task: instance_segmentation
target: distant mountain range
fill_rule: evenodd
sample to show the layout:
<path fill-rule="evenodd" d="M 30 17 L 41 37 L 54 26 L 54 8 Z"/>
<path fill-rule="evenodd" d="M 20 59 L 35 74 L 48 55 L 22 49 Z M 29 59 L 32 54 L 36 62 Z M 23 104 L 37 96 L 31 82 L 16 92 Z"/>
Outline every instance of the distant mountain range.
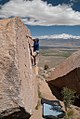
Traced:
<path fill-rule="evenodd" d="M 47 39 L 45 38 L 50 39 L 80 39 L 80 36 L 76 36 L 69 34 L 68 34 L 62 33 L 64 34 L 60 34 L 48 35 L 41 36 L 38 38 L 43 39 Z"/>
<path fill-rule="evenodd" d="M 75 36 L 67 34 L 61 34 L 57 35 L 51 35 L 47 36 L 49 35 L 41 36 L 40 37 L 40 46 L 44 47 L 42 46 L 47 47 L 61 48 L 70 48 L 68 49 L 74 48 L 72 49 L 77 48 L 75 49 L 80 48 L 80 36 Z"/>

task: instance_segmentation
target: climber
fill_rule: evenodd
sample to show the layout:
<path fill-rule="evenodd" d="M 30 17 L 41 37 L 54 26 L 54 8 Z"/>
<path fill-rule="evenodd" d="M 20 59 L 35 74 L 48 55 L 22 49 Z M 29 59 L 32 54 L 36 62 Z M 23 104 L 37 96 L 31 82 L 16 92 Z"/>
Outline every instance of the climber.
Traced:
<path fill-rule="evenodd" d="M 36 66 L 38 61 L 37 62 L 38 59 L 37 58 L 39 54 L 39 39 L 37 38 L 33 39 L 32 37 L 27 35 L 26 37 L 29 38 L 34 42 L 32 46 L 31 46 L 30 42 L 29 45 L 31 57 L 31 61 L 33 66 Z"/>
<path fill-rule="evenodd" d="M 32 40 L 34 41 L 33 45 L 33 53 L 34 61 L 34 65 L 37 65 L 37 61 L 38 59 L 37 58 L 39 54 L 39 40 L 40 39 L 36 38 Z"/>

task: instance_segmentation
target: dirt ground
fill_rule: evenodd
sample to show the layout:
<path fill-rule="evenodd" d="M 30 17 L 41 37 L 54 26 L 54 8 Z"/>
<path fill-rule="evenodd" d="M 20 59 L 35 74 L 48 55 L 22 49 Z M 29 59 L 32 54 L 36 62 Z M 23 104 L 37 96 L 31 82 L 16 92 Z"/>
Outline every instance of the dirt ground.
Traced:
<path fill-rule="evenodd" d="M 76 50 L 71 49 L 73 50 L 61 49 L 47 48 L 49 49 L 40 49 L 39 62 L 39 67 L 44 67 L 45 63 L 46 64 L 51 68 L 55 67 L 55 66 L 60 64 L 62 62 L 74 52 Z"/>
<path fill-rule="evenodd" d="M 44 67 L 45 63 L 46 64 L 50 67 L 48 68 L 52 68 L 58 65 L 66 59 L 65 57 L 51 56 L 44 56 L 40 55 L 39 58 L 39 67 Z"/>

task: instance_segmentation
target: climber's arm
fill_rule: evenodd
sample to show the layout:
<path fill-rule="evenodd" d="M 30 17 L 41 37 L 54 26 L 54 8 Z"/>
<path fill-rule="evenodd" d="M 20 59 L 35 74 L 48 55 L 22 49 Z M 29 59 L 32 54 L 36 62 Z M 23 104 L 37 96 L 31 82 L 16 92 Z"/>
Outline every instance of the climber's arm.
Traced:
<path fill-rule="evenodd" d="M 34 41 L 35 39 L 34 40 L 31 36 L 27 35 L 25 36 L 28 38 L 29 38 Z"/>

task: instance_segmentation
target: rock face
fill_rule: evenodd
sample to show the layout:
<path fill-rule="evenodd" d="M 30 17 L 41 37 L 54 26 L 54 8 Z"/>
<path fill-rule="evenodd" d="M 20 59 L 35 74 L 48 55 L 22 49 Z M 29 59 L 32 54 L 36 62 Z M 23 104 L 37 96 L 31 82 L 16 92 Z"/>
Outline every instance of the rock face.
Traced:
<path fill-rule="evenodd" d="M 74 53 L 61 64 L 54 69 L 54 70 L 48 78 L 47 80 L 48 84 L 52 87 L 53 86 L 55 86 L 61 89 L 64 87 L 66 87 L 70 88 L 74 90 L 78 93 L 80 94 L 80 50 Z"/>
<path fill-rule="evenodd" d="M 38 100 L 37 87 L 36 78 L 34 73 L 33 72 L 31 64 L 30 53 L 28 41 L 29 40 L 26 36 L 27 34 L 30 35 L 32 34 L 30 32 L 18 17 L 11 19 L 0 20 L 0 119 L 28 119 L 33 112 Z"/>

